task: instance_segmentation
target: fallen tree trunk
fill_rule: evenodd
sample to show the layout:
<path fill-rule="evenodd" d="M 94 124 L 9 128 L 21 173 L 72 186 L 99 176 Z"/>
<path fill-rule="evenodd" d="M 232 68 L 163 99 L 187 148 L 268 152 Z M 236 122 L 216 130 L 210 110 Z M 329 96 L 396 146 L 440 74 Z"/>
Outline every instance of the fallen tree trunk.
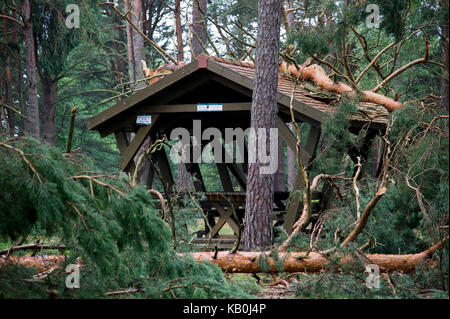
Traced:
<path fill-rule="evenodd" d="M 0 255 L 5 255 L 11 252 L 17 251 L 20 250 L 34 250 L 38 251 L 52 249 L 64 250 L 66 247 L 65 245 L 49 244 L 28 244 L 26 245 L 18 246 L 14 246 L 6 249 L 0 250 Z"/>
<path fill-rule="evenodd" d="M 231 273 L 258 273 L 263 272 L 260 266 L 259 258 L 265 258 L 268 263 L 270 268 L 267 272 L 275 273 L 280 271 L 276 266 L 276 262 L 269 252 L 238 252 L 233 254 L 229 252 L 218 252 L 215 257 L 215 252 L 197 252 L 190 255 L 198 262 L 203 262 L 208 261 L 220 267 L 224 272 Z M 332 262 L 330 256 L 316 252 L 290 252 L 286 253 L 278 253 L 278 257 L 283 263 L 283 272 L 315 272 L 339 270 L 341 266 L 357 265 L 358 260 L 349 255 L 342 256 L 337 262 Z M 381 272 L 401 271 L 405 273 L 410 273 L 415 271 L 416 267 L 429 261 L 434 252 L 443 246 L 449 237 L 447 237 L 423 252 L 415 254 L 398 255 L 376 254 L 371 254 L 361 255 L 365 263 L 370 264 L 377 264 L 380 268 Z M 181 257 L 186 254 L 180 254 Z"/>
<path fill-rule="evenodd" d="M 271 256 L 271 252 L 240 252 L 232 253 L 228 252 L 206 252 L 184 253 L 177 254 L 181 257 L 192 256 L 196 262 L 203 262 L 208 261 L 220 267 L 224 272 L 231 273 L 259 273 L 263 272 L 260 266 L 260 258 L 264 258 L 267 261 L 269 270 L 265 272 L 274 273 L 281 272 L 277 267 L 276 260 Z M 283 252 L 278 254 L 278 259 L 283 262 L 283 272 L 305 272 L 338 271 L 343 265 L 348 266 L 355 265 L 355 271 L 360 264 L 357 259 L 349 255 L 342 256 L 337 262 L 333 262 L 331 257 L 325 253 L 315 252 Z M 448 241 L 449 235 L 428 249 L 422 252 L 414 254 L 397 255 L 381 254 L 370 254 L 360 255 L 366 264 L 377 264 L 380 268 L 380 272 L 384 272 L 401 271 L 405 273 L 409 273 L 414 272 L 417 267 L 423 264 L 430 265 L 432 255 Z M 49 256 L 9 256 L 8 258 L 0 257 L 0 267 L 6 263 L 10 263 L 21 264 L 27 267 L 37 267 L 39 272 L 47 271 L 58 268 L 64 259 L 64 255 L 51 255 Z M 360 271 L 365 271 L 364 267 L 361 267 Z"/>
<path fill-rule="evenodd" d="M 352 97 L 356 97 L 356 92 L 353 88 L 346 84 L 341 82 L 336 83 L 328 77 L 324 69 L 320 65 L 314 64 L 307 66 L 302 66 L 298 69 L 292 64 L 288 65 L 284 61 L 279 67 L 279 72 L 284 72 L 298 79 L 305 81 L 314 81 L 318 86 L 327 91 L 339 94 L 347 94 Z M 362 101 L 365 102 L 370 102 L 383 105 L 390 110 L 395 110 L 401 107 L 401 103 L 381 94 L 366 90 L 360 92 L 363 94 Z"/>

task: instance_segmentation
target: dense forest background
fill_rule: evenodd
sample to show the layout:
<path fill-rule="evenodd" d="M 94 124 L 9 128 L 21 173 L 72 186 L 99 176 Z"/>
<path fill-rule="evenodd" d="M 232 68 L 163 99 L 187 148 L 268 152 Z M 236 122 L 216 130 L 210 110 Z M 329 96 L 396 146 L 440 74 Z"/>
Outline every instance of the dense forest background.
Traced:
<path fill-rule="evenodd" d="M 152 70 L 174 61 L 191 61 L 201 53 L 236 60 L 255 61 L 258 24 L 258 0 L 123 0 L 108 2 L 85 0 L 1 0 L 0 6 L 0 245 L 1 255 L 11 255 L 10 247 L 43 243 L 65 246 L 48 252 L 68 255 L 64 264 L 83 262 L 82 289 L 64 288 L 65 271 L 62 267 L 41 278 L 32 277 L 39 271 L 11 264 L 0 268 L 0 297 L 104 297 L 106 292 L 111 297 L 204 298 L 265 296 L 270 281 L 283 283 L 287 296 L 306 298 L 398 298 L 448 297 L 448 245 L 435 254 L 433 267 L 420 267 L 412 276 L 397 272 L 383 277 L 382 289 L 366 289 L 364 276 L 356 275 L 352 269 L 342 269 L 339 275 L 332 272 L 308 276 L 280 275 L 277 279 L 267 276 L 224 275 L 218 267 L 207 263 L 198 265 L 192 258 L 182 258 L 177 253 L 199 250 L 190 243 L 201 215 L 191 198 L 179 198 L 180 207 L 173 206 L 172 216 L 163 216 L 143 185 L 134 185 L 126 174 L 118 172 L 120 155 L 113 135 L 103 138 L 85 127 L 85 121 L 147 85 L 141 60 Z M 364 230 L 352 244 L 371 253 L 390 254 L 410 254 L 423 251 L 448 236 L 449 176 L 448 1 L 427 0 L 363 1 L 307 1 L 287 0 L 282 2 L 279 60 L 300 65 L 309 60 L 322 66 L 333 81 L 346 83 L 359 91 L 373 90 L 402 103 L 402 107 L 390 113 L 389 135 L 385 136 L 391 151 L 385 169 L 386 177 L 376 178 L 377 167 L 371 158 L 383 156 L 382 137 L 378 138 L 360 179 L 357 203 L 352 182 L 355 164 L 344 151 L 352 147 L 362 148 L 364 133 L 357 135 L 349 133 L 347 115 L 355 111 L 354 99 L 339 98 L 338 112 L 324 123 L 319 155 L 308 171 L 311 181 L 316 175 L 346 173 L 338 186 L 343 192 L 338 194 L 322 216 L 320 233 L 313 237 L 310 230 L 298 233 L 290 242 L 290 251 L 326 250 L 345 238 L 355 222 L 355 210 L 366 208 L 382 185 L 387 189 L 372 211 Z M 296 169 L 295 158 L 284 145 L 281 184 L 288 190 L 292 190 Z M 206 183 L 212 190 L 222 190 L 212 164 L 201 169 Z M 367 9 L 368 4 L 375 4 L 379 10 L 379 27 L 366 22 L 373 12 Z M 280 231 L 274 241 L 277 246 L 284 242 L 288 236 Z M 342 252 L 354 254 L 353 246 L 342 247 Z M 183 174 L 182 169 L 171 162 L 173 172 Z M 25 256 L 26 251 L 17 251 L 12 255 Z M 305 126 L 300 132 L 304 138 L 308 132 Z M 73 136 L 69 138 L 73 118 Z M 154 187 L 162 192 L 161 184 Z"/>

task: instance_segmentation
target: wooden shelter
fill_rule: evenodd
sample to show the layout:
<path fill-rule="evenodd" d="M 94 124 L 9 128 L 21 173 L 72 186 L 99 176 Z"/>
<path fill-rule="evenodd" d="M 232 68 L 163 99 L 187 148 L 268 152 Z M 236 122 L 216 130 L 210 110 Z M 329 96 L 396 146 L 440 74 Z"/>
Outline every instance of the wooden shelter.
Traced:
<path fill-rule="evenodd" d="M 201 55 L 197 59 L 145 88 L 140 90 L 90 119 L 86 123 L 88 129 L 97 130 L 102 137 L 114 134 L 121 154 L 120 167 L 123 171 L 133 172 L 135 163 L 134 158 L 148 136 L 152 141 L 164 135 L 169 136 L 173 128 L 183 127 L 192 132 L 192 120 L 201 120 L 202 128 L 215 127 L 223 132 L 227 128 L 248 128 L 250 124 L 250 114 L 254 73 L 254 69 L 250 63 Z M 239 223 L 232 211 L 238 212 L 238 220 L 244 215 L 247 163 L 216 163 L 219 178 L 223 187 L 223 192 L 210 192 L 205 186 L 198 163 L 187 164 L 188 171 L 194 178 L 195 191 L 205 194 L 207 200 L 202 202 L 202 206 L 210 221 L 211 230 L 207 226 L 199 239 L 205 241 L 211 236 L 215 242 L 230 243 L 236 238 L 222 238 L 217 234 L 226 222 L 233 230 L 236 236 L 239 232 Z M 296 86 L 292 78 L 280 72 L 278 84 L 278 112 L 276 120 L 279 135 L 295 153 L 296 138 L 287 125 L 291 121 L 290 108 L 291 97 L 293 93 L 292 107 L 296 121 L 310 124 L 309 136 L 301 147 L 300 158 L 304 165 L 310 163 L 314 157 L 321 134 L 321 125 L 336 109 L 328 98 L 322 94 L 313 93 L 300 86 Z M 351 130 L 356 134 L 363 126 L 368 127 L 367 142 L 385 129 L 389 113 L 383 106 L 371 103 L 360 103 L 357 113 L 350 118 Z M 289 198 L 289 192 L 275 192 L 274 197 L 274 215 L 279 222 L 289 234 L 301 208 L 298 196 Z M 166 152 L 162 150 L 151 157 L 159 168 L 161 178 L 170 190 L 175 184 Z M 200 103 L 218 103 L 221 111 L 211 112 L 198 112 Z M 137 117 L 144 114 L 151 115 L 151 125 L 137 125 Z M 147 187 L 152 188 L 154 173 L 151 168 L 146 174 Z M 295 189 L 303 189 L 303 180 L 300 174 L 296 177 Z M 368 146 L 358 154 L 365 158 L 368 156 Z M 239 184 L 241 191 L 235 191 L 238 187 L 232 183 L 231 174 Z M 135 133 L 134 138 L 129 140 L 129 133 Z M 213 216 L 220 217 L 216 221 Z"/>

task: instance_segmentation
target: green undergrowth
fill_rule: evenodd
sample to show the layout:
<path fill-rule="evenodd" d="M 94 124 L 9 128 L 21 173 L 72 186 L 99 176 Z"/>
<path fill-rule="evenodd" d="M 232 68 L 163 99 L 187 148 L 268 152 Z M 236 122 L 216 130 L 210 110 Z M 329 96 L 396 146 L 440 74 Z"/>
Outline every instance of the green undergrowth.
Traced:
<path fill-rule="evenodd" d="M 64 156 L 56 149 L 30 138 L 18 138 L 0 144 L 0 229 L 0 242 L 23 242 L 23 238 L 58 238 L 60 242 L 66 245 L 66 258 L 62 266 L 43 279 L 33 279 L 32 275 L 36 270 L 11 265 L 0 267 L 0 296 L 7 298 L 55 297 L 60 298 L 103 298 L 107 292 L 133 290 L 131 294 L 115 294 L 114 298 L 132 297 L 165 298 L 244 298 L 250 296 L 236 283 L 231 284 L 217 266 L 207 263 L 199 264 L 189 257 L 180 258 L 173 249 L 169 225 L 163 220 L 151 197 L 143 186 L 130 187 L 127 175 L 99 173 L 85 155 Z M 79 290 L 65 288 L 65 266 L 81 261 Z"/>

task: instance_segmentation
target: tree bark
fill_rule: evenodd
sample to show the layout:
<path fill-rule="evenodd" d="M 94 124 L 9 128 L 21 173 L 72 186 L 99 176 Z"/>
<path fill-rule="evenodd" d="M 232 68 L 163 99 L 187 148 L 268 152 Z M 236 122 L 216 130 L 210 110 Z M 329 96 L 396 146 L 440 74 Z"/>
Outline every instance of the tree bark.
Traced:
<path fill-rule="evenodd" d="M 7 98 L 6 100 L 8 105 L 12 107 L 14 106 L 13 100 L 12 89 L 12 79 L 10 63 L 10 58 L 11 57 L 7 56 L 6 61 L 5 74 L 6 72 L 6 94 Z M 14 130 L 15 126 L 14 119 L 14 112 L 7 108 L 6 113 L 8 118 L 7 121 L 8 121 L 7 125 L 8 131 L 7 133 L 11 138 L 14 134 Z M 3 18 L 3 27 L 5 43 L 9 43 L 8 37 L 7 20 Z"/>
<path fill-rule="evenodd" d="M 190 192 L 194 191 L 194 187 L 191 175 L 187 170 L 185 164 L 180 162 L 177 167 L 177 173 L 176 188 L 178 192 Z M 182 36 L 181 20 L 180 7 L 180 0 L 175 0 L 175 20 L 176 26 L 177 48 L 177 58 L 178 62 L 184 61 L 184 56 Z M 193 19 L 195 19 L 194 14 L 194 10 L 198 15 L 198 8 L 196 8 L 196 4 L 194 1 L 193 15 Z M 197 52 L 194 50 L 198 50 L 198 46 L 195 49 L 193 48 L 195 55 L 202 54 L 203 50 Z"/>
<path fill-rule="evenodd" d="M 46 78 L 43 78 L 41 82 L 42 90 L 42 140 L 54 146 L 56 143 L 56 123 L 55 119 L 57 98 L 57 81 Z"/>
<path fill-rule="evenodd" d="M 176 188 L 178 192 L 190 192 L 194 191 L 194 188 L 191 175 L 190 174 L 186 169 L 186 167 L 184 163 L 179 163 L 178 166 L 178 171 Z"/>
<path fill-rule="evenodd" d="M 449 29 L 448 20 L 441 25 L 441 56 L 442 62 L 445 66 L 445 70 L 444 74 L 441 79 L 441 93 L 443 104 L 448 114 L 449 110 L 449 54 L 448 50 L 449 44 Z M 448 0 L 446 1 L 441 1 L 441 7 L 445 8 L 448 12 Z"/>
<path fill-rule="evenodd" d="M 254 87 L 252 100 L 251 117 L 251 127 L 255 129 L 264 128 L 268 137 L 270 128 L 276 128 L 275 120 L 277 108 L 278 60 L 281 17 L 281 0 L 268 0 L 258 2 L 258 26 Z M 273 234 L 272 226 L 273 218 L 272 214 L 273 202 L 274 178 L 272 174 L 260 174 L 260 169 L 263 165 L 260 161 L 261 154 L 257 154 L 256 163 L 249 162 L 246 198 L 244 240 L 244 250 L 265 250 L 272 244 Z M 268 150 L 270 145 L 270 139 L 266 138 L 264 149 Z M 258 141 L 254 144 L 258 148 Z M 257 150 L 249 150 L 250 153 Z"/>
<path fill-rule="evenodd" d="M 132 83 L 136 82 L 135 81 L 135 74 L 134 70 L 135 70 L 134 66 L 135 64 L 134 60 L 133 39 L 132 32 L 132 28 L 129 22 L 126 22 L 127 47 L 128 64 L 129 76 L 129 81 Z M 130 8 L 129 0 L 124 0 L 124 6 L 125 12 L 129 12 Z"/>
<path fill-rule="evenodd" d="M 15 46 L 13 50 L 14 51 L 14 55 L 16 62 L 16 75 L 15 77 L 17 82 L 16 83 L 17 96 L 19 101 L 20 109 L 23 114 L 27 114 L 26 105 L 24 98 L 25 95 L 24 90 L 23 73 L 21 62 L 22 60 L 20 56 L 19 47 Z M 25 128 L 25 120 L 22 116 L 19 120 L 18 131 L 18 135 L 21 136 L 24 134 Z M 13 43 L 18 43 L 18 25 L 15 24 L 13 28 L 12 37 Z M 13 10 L 12 15 L 13 19 L 16 17 L 16 13 Z"/>
<path fill-rule="evenodd" d="M 350 255 L 341 256 L 337 262 L 332 262 L 330 257 L 318 252 L 297 252 L 279 253 L 278 258 L 283 261 L 283 270 L 277 269 L 275 259 L 270 255 L 270 251 L 264 252 L 239 252 L 235 253 L 225 252 L 218 252 L 216 258 L 214 258 L 215 252 L 197 252 L 189 254 L 198 262 L 203 262 L 207 261 L 217 265 L 226 273 L 258 273 L 262 272 L 258 258 L 265 257 L 270 267 L 268 272 L 272 273 L 283 272 L 308 272 L 312 273 L 326 271 L 340 270 L 342 266 L 358 265 L 358 260 Z M 369 254 L 361 255 L 362 261 L 368 264 L 377 264 L 380 268 L 380 272 L 384 272 L 401 271 L 407 273 L 414 272 L 417 266 L 427 262 L 432 256 L 434 252 L 443 246 L 447 242 L 448 236 L 435 245 L 422 252 L 414 254 L 397 255 L 385 254 Z M 183 257 L 186 254 L 178 254 Z M 362 267 L 361 271 L 365 271 Z"/>
<path fill-rule="evenodd" d="M 175 0 L 175 22 L 176 28 L 177 48 L 177 61 L 180 62 L 184 60 L 184 54 L 183 45 L 182 34 L 181 17 L 180 0 Z"/>
<path fill-rule="evenodd" d="M 284 17 L 284 21 L 286 33 L 288 33 L 290 30 L 294 25 L 295 21 L 294 14 L 292 11 L 288 11 L 288 12 L 285 10 L 293 9 L 294 7 L 294 1 L 292 0 L 287 0 L 286 2 L 285 0 L 285 5 L 283 8 Z"/>
<path fill-rule="evenodd" d="M 37 68 L 35 54 L 35 43 L 33 35 L 33 24 L 31 16 L 30 0 L 24 0 L 22 3 L 22 11 L 24 26 L 23 30 L 24 30 L 25 45 L 27 82 L 28 96 L 28 121 L 26 128 L 27 133 L 33 137 L 39 139 L 40 137 L 40 127 L 39 112 L 38 95 L 36 75 Z"/>
<path fill-rule="evenodd" d="M 133 29 L 132 33 L 134 61 L 134 69 L 135 81 L 138 81 L 144 78 L 141 61 L 143 58 L 144 43 L 144 39 L 137 31 Z M 142 8 L 142 0 L 132 0 L 132 9 L 133 13 L 131 21 L 142 31 L 143 29 L 142 23 L 143 19 Z M 146 86 L 145 82 L 136 83 L 135 88 L 142 88 Z"/>
<path fill-rule="evenodd" d="M 207 0 L 194 0 L 193 4 L 192 13 L 193 24 L 192 29 L 192 49 L 195 56 L 192 58 L 198 58 L 196 57 L 204 52 L 203 46 L 207 44 L 207 33 L 206 35 L 207 29 L 206 19 L 204 16 L 207 12 Z"/>

